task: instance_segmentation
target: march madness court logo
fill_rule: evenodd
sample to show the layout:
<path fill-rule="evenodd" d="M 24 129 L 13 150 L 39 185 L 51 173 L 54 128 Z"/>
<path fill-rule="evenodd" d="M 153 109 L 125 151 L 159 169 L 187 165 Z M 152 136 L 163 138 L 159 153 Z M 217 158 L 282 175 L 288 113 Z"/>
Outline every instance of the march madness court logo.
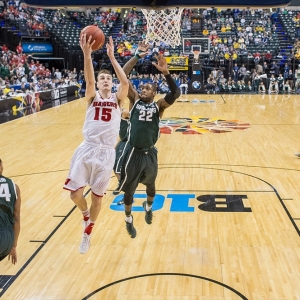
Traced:
<path fill-rule="evenodd" d="M 170 134 L 174 132 L 180 132 L 183 134 L 195 134 L 218 133 L 223 133 L 235 131 L 240 130 L 244 130 L 250 128 L 250 123 L 246 123 L 242 121 L 236 120 L 228 120 L 216 117 L 212 118 L 208 118 L 197 116 L 193 116 L 188 118 L 178 118 L 174 117 L 166 119 L 162 119 L 160 123 L 160 132 L 163 134 Z"/>

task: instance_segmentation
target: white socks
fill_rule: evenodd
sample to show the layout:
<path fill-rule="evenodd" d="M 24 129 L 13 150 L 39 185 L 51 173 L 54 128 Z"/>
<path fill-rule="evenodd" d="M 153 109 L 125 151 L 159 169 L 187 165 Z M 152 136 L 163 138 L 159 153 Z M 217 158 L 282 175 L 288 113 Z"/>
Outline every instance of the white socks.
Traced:
<path fill-rule="evenodd" d="M 81 211 L 84 218 L 85 217 L 89 217 L 90 213 L 89 209 L 88 209 L 84 211 Z"/>
<path fill-rule="evenodd" d="M 147 212 L 151 210 L 152 206 L 149 206 L 146 202 L 146 210 Z"/>
<path fill-rule="evenodd" d="M 126 222 L 128 223 L 132 223 L 133 219 L 131 214 L 130 216 L 126 216 L 125 219 Z"/>

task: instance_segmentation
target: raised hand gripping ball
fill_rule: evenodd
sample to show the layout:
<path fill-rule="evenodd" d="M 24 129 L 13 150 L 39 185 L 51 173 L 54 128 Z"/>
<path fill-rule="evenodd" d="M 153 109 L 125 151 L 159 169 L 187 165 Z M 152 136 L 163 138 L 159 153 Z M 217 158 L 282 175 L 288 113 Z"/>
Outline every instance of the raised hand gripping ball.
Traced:
<path fill-rule="evenodd" d="M 92 50 L 95 51 L 99 49 L 104 45 L 105 41 L 105 36 L 102 30 L 96 25 L 89 25 L 82 29 L 80 36 L 85 33 L 86 35 L 86 41 L 88 41 L 89 37 L 92 36 L 91 40 L 91 44 L 95 39 L 95 42 L 92 47 Z"/>

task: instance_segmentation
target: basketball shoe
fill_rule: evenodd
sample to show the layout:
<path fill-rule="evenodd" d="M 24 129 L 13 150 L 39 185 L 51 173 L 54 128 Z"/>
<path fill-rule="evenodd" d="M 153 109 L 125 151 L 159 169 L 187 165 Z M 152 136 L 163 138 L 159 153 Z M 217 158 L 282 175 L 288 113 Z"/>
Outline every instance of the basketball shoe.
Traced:
<path fill-rule="evenodd" d="M 143 207 L 145 211 L 145 220 L 147 224 L 152 224 L 153 214 L 152 208 L 148 211 L 146 210 L 146 206 L 147 202 L 145 200 L 143 203 Z"/>
<path fill-rule="evenodd" d="M 120 199 L 119 203 L 118 201 L 117 204 L 118 205 L 123 205 L 124 203 L 124 196 L 121 201 Z"/>
<path fill-rule="evenodd" d="M 83 230 L 82 236 L 82 240 L 79 248 L 79 252 L 82 254 L 86 253 L 89 250 L 90 246 L 90 235 L 89 235 L 85 233 L 85 229 L 90 223 L 90 219 L 86 220 L 82 220 Z"/>
<path fill-rule="evenodd" d="M 82 236 L 82 240 L 79 248 L 79 252 L 82 254 L 84 254 L 89 250 L 90 246 L 90 244 L 91 234 L 88 234 L 84 232 Z"/>
<path fill-rule="evenodd" d="M 120 193 L 120 189 L 119 191 L 121 184 L 121 183 L 119 180 L 118 185 L 114 191 L 113 190 L 113 195 L 118 195 Z"/>
<path fill-rule="evenodd" d="M 132 217 L 132 222 L 130 223 L 125 221 L 126 225 L 126 227 L 127 231 L 131 238 L 135 238 L 136 236 L 136 229 L 134 228 L 133 221 L 133 215 Z"/>

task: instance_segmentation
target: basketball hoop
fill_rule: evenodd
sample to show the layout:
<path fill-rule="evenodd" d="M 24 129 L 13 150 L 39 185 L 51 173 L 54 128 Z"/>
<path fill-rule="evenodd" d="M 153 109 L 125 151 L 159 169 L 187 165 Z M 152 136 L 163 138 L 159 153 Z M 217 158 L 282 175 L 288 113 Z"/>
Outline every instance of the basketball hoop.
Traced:
<path fill-rule="evenodd" d="M 163 42 L 167 44 L 173 48 L 181 44 L 180 27 L 181 29 L 181 15 L 184 8 L 170 8 L 166 10 L 153 10 L 141 9 L 147 21 L 147 27 L 146 42 L 152 41 L 153 42 Z"/>
<path fill-rule="evenodd" d="M 194 56 L 194 63 L 199 63 L 199 58 L 200 50 L 194 50 L 196 49 L 193 50 Z"/>

